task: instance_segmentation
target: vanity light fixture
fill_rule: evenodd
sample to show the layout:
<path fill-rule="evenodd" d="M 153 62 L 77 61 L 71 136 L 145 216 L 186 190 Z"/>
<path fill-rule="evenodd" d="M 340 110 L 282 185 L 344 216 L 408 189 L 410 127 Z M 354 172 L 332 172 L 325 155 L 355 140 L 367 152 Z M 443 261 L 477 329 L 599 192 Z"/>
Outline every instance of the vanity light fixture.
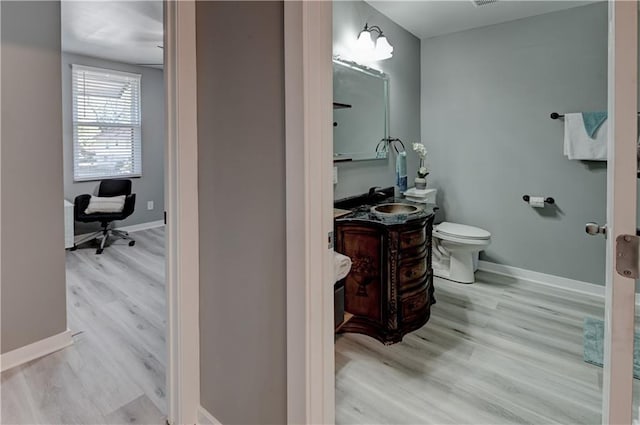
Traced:
<path fill-rule="evenodd" d="M 363 61 L 372 61 L 383 60 L 391 58 L 393 53 L 393 48 L 388 41 L 382 30 L 377 26 L 368 26 L 368 23 L 365 23 L 364 29 L 361 31 L 355 44 L 355 54 L 357 58 Z M 376 32 L 377 36 L 374 42 L 371 33 Z"/>

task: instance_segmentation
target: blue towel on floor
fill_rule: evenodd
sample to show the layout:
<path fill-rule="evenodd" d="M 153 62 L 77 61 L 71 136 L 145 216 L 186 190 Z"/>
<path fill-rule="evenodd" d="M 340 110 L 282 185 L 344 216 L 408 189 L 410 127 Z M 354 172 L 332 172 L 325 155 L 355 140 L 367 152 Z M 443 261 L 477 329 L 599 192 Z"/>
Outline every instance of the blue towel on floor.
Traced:
<path fill-rule="evenodd" d="M 407 190 L 407 159 L 406 152 L 403 151 L 398 153 L 396 160 L 396 186 L 398 186 L 400 192 L 403 192 Z"/>
<path fill-rule="evenodd" d="M 585 129 L 590 138 L 594 138 L 594 136 L 599 127 L 602 125 L 607 118 L 607 112 L 606 111 L 602 112 L 583 112 L 582 115 L 584 123 Z"/>
<path fill-rule="evenodd" d="M 587 316 L 584 318 L 583 333 L 583 355 L 584 361 L 601 367 L 603 366 L 604 350 L 604 330 L 605 324 L 603 320 Z M 633 377 L 640 380 L 640 336 L 636 331 L 634 341 Z"/>

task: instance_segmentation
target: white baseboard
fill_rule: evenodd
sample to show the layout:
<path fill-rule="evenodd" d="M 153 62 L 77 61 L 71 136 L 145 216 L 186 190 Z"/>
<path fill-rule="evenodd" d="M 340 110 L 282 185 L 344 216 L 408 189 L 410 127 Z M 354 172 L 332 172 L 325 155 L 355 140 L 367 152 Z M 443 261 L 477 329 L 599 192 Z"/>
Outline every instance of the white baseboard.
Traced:
<path fill-rule="evenodd" d="M 135 232 L 155 228 L 161 227 L 165 225 L 163 220 L 159 220 L 155 221 L 143 223 L 128 226 L 118 227 L 116 229 L 129 232 Z"/>
<path fill-rule="evenodd" d="M 142 223 L 126 226 L 119 227 L 115 227 L 116 229 L 128 232 L 135 232 L 155 228 L 161 227 L 165 225 L 164 220 L 157 220 L 155 221 Z M 94 232 L 90 232 L 88 233 L 84 233 L 73 236 L 77 241 L 77 239 Z"/>
<path fill-rule="evenodd" d="M 520 268 L 498 264 L 481 260 L 478 264 L 479 270 L 496 274 L 529 281 L 540 284 L 568 290 L 585 294 L 600 296 L 604 297 L 605 291 L 605 287 L 591 283 L 538 272 Z"/>
<path fill-rule="evenodd" d="M 23 347 L 16 349 L 0 355 L 0 371 L 4 371 L 60 350 L 73 344 L 72 333 L 69 329 L 63 332 L 41 340 Z"/>
<path fill-rule="evenodd" d="M 605 286 L 548 274 L 542 273 L 520 268 L 498 264 L 481 260 L 478 264 L 478 270 L 486 272 L 511 277 L 565 290 L 585 294 L 601 297 L 605 297 Z M 635 295 L 636 305 L 640 305 L 640 294 Z"/>
<path fill-rule="evenodd" d="M 203 407 L 199 405 L 197 417 L 198 415 L 198 425 L 221 425 L 223 424 L 219 421 L 210 413 Z"/>

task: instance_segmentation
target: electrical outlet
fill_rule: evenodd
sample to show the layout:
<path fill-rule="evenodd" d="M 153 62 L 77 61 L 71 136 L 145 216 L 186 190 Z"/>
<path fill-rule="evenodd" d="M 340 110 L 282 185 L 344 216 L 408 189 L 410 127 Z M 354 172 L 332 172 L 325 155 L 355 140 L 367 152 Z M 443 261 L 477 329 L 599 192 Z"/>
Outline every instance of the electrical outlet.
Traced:
<path fill-rule="evenodd" d="M 154 208 L 154 201 L 148 201 L 147 204 L 147 210 L 153 210 Z"/>
<path fill-rule="evenodd" d="M 333 168 L 333 184 L 337 184 L 338 182 L 338 168 L 339 167 L 335 166 Z"/>

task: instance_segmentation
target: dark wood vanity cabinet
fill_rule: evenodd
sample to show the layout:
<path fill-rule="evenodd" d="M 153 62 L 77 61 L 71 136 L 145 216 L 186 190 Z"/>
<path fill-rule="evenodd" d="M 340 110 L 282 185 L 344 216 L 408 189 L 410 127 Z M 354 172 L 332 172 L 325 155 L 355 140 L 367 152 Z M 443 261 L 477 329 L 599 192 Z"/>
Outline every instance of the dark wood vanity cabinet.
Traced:
<path fill-rule="evenodd" d="M 352 332 L 365 334 L 375 338 L 386 344 L 392 344 L 401 341 L 404 335 L 423 326 L 429 319 L 431 306 L 434 302 L 433 293 L 433 273 L 431 265 L 431 237 L 434 215 L 392 225 L 371 221 L 348 220 L 336 221 L 336 251 L 350 257 L 352 261 L 352 268 L 345 280 L 345 310 L 355 316 L 339 330 L 342 332 Z"/>

